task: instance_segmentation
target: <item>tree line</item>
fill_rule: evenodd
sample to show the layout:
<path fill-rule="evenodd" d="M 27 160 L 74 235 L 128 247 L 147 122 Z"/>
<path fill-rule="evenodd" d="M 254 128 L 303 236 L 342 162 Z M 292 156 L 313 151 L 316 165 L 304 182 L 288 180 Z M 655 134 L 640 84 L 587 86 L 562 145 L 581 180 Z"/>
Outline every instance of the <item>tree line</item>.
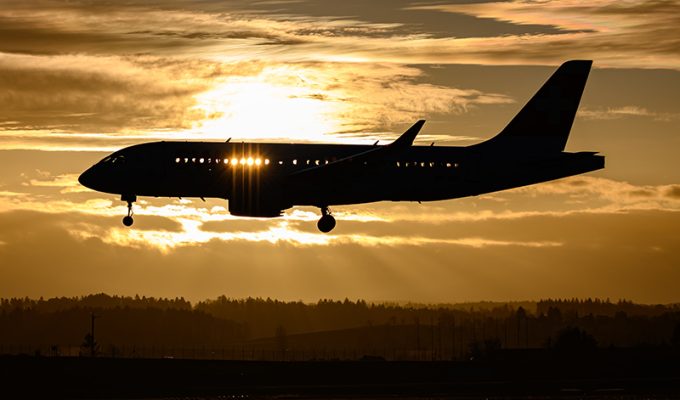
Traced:
<path fill-rule="evenodd" d="M 79 346 L 90 333 L 92 318 L 96 321 L 96 343 L 101 348 L 145 347 L 182 348 L 236 348 L 267 352 L 303 351 L 308 352 L 323 351 L 368 353 L 372 350 L 414 357 L 465 357 L 471 353 L 487 350 L 555 347 L 569 343 L 593 347 L 680 346 L 680 307 L 676 305 L 644 305 L 622 300 L 614 302 L 597 299 L 550 299 L 533 302 L 488 302 L 457 304 L 404 304 L 322 299 L 315 303 L 257 298 L 234 299 L 223 296 L 194 304 L 182 298 L 96 295 L 45 299 L 13 298 L 0 300 L 0 353 L 15 346 Z"/>

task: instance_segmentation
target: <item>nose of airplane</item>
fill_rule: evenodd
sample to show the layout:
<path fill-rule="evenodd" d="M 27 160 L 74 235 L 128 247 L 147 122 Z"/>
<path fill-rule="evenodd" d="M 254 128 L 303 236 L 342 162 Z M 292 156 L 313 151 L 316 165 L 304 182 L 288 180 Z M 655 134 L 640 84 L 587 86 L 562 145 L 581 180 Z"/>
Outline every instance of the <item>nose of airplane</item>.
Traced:
<path fill-rule="evenodd" d="M 91 167 L 85 171 L 79 176 L 78 180 L 80 184 L 88 188 L 93 189 L 94 183 L 95 181 L 93 167 Z"/>

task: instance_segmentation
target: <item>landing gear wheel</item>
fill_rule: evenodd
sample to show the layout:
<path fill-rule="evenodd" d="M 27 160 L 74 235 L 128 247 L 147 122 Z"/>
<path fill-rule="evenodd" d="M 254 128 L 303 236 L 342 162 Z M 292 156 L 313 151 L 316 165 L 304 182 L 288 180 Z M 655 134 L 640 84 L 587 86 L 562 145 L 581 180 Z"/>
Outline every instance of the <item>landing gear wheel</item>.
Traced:
<path fill-rule="evenodd" d="M 317 226 L 318 228 L 321 232 L 326 233 L 330 232 L 336 225 L 336 221 L 334 217 L 330 215 L 325 215 L 321 217 L 322 218 L 318 221 Z"/>
<path fill-rule="evenodd" d="M 336 225 L 336 219 L 332 216 L 328 207 L 321 207 L 322 216 L 316 225 L 321 232 L 326 233 L 330 232 Z"/>
<path fill-rule="evenodd" d="M 132 225 L 134 221 L 132 216 L 133 214 L 132 207 L 132 203 L 136 201 L 136 196 L 134 195 L 122 195 L 120 199 L 127 202 L 127 216 L 124 217 L 122 221 L 125 226 L 128 227 Z"/>

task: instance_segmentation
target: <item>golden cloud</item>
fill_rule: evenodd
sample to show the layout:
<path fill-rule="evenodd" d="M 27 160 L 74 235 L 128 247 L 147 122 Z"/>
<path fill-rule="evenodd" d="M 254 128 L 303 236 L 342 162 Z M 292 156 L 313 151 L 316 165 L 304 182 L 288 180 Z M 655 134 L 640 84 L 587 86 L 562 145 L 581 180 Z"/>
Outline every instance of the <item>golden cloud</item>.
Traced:
<path fill-rule="evenodd" d="M 680 118 L 680 113 L 664 113 L 651 111 L 643 107 L 635 106 L 624 106 L 622 107 L 610 107 L 602 109 L 597 109 L 583 108 L 578 111 L 578 116 L 588 119 L 601 120 L 605 120 L 618 119 L 628 117 L 642 117 L 653 118 L 654 120 L 665 121 L 675 120 Z"/>

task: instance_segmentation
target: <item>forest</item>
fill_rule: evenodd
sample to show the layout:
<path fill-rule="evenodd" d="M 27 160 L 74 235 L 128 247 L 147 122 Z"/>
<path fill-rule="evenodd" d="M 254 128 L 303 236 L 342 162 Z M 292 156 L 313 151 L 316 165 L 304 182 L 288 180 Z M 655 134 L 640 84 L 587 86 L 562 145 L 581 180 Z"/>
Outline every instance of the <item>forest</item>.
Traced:
<path fill-rule="evenodd" d="M 129 297 L 96 294 L 80 297 L 40 299 L 18 298 L 0 299 L 0 354 L 81 355 L 102 355 L 113 356 L 264 359 L 355 358 L 374 356 L 387 359 L 466 359 L 496 351 L 519 349 L 565 349 L 577 351 L 612 348 L 680 347 L 680 305 L 645 305 L 623 300 L 613 302 L 607 299 L 549 299 L 532 302 L 487 302 L 452 304 L 405 304 L 323 299 L 315 303 L 257 298 L 234 299 L 223 296 L 194 304 L 182 298 Z"/>

